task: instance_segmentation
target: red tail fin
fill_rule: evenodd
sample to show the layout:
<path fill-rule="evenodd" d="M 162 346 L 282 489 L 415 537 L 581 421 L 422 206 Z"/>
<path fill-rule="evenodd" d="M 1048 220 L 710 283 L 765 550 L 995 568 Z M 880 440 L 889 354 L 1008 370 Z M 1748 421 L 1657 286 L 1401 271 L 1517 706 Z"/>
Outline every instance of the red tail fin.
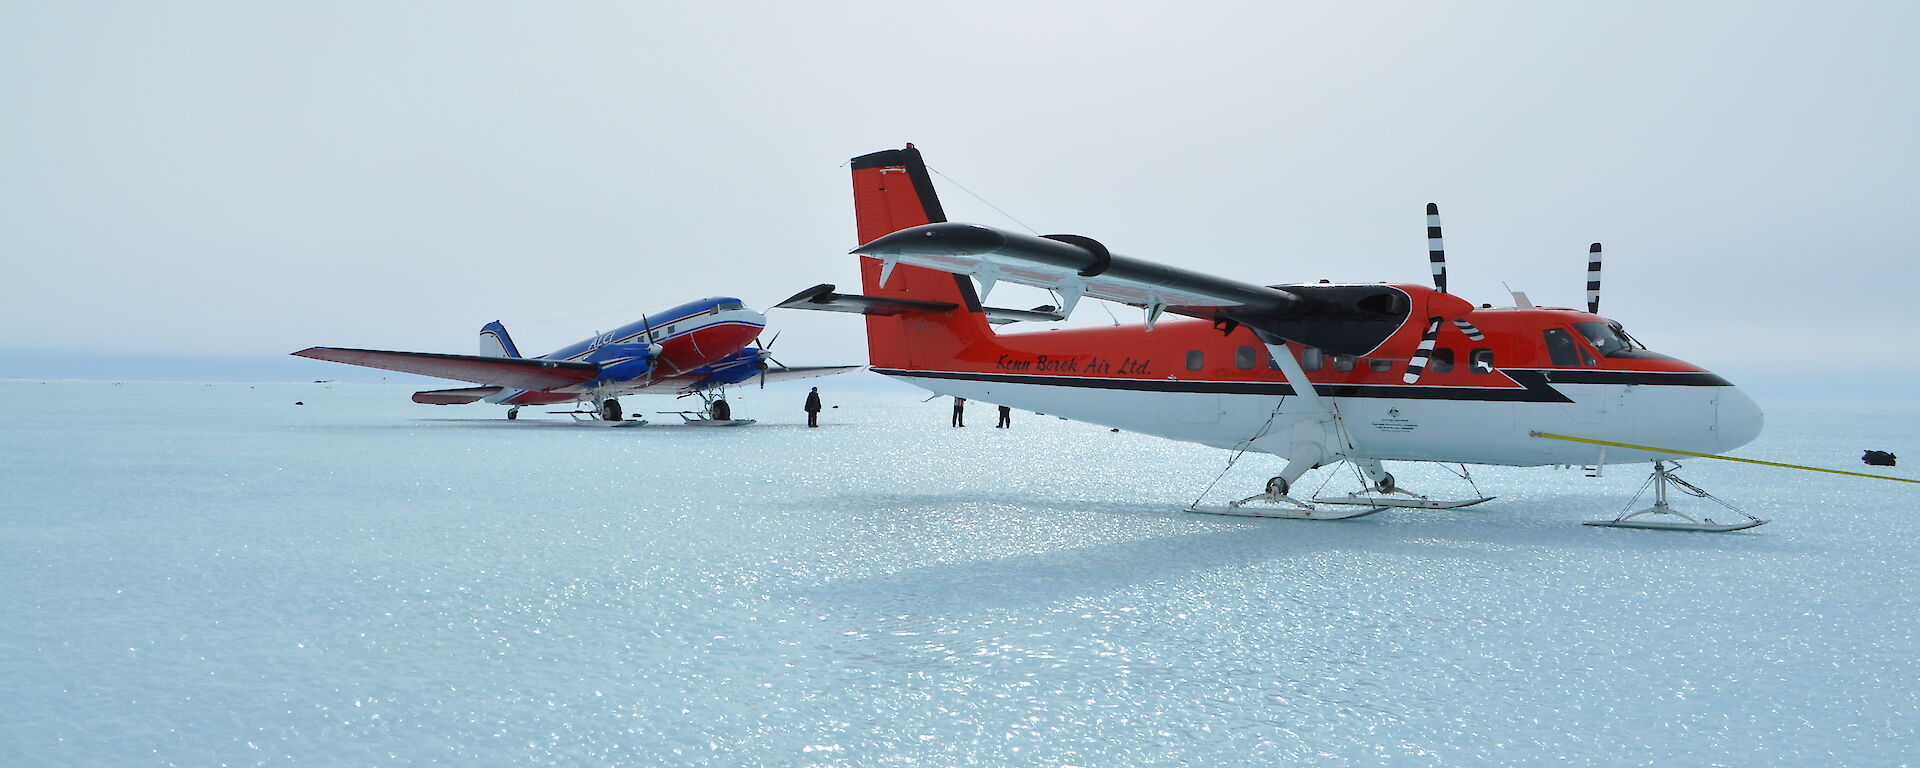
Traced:
<path fill-rule="evenodd" d="M 909 143 L 904 149 L 876 152 L 851 159 L 859 243 L 863 245 L 881 236 L 914 226 L 947 221 L 919 151 Z"/>
<path fill-rule="evenodd" d="M 921 267 L 896 265 L 881 286 L 882 262 L 878 258 L 860 258 L 864 294 L 959 304 L 959 309 L 937 313 L 867 317 L 870 363 L 877 369 L 920 369 L 935 367 L 960 355 L 967 346 L 992 339 L 992 333 L 969 277 Z M 898 230 L 947 220 L 918 149 L 909 144 L 903 149 L 882 151 L 854 158 L 851 165 L 859 244 L 864 244 Z"/>

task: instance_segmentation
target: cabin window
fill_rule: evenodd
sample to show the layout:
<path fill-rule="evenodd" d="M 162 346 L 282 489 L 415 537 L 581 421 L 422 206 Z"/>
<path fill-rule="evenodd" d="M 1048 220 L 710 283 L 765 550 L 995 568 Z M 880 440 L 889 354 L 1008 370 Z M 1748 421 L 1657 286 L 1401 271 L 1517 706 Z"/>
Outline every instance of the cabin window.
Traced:
<path fill-rule="evenodd" d="M 1375 372 L 1387 372 L 1391 370 L 1393 366 L 1393 361 L 1389 359 L 1368 359 L 1368 367 Z"/>
<path fill-rule="evenodd" d="M 1321 349 L 1313 347 L 1305 347 L 1302 351 L 1301 358 L 1302 368 L 1307 371 L 1320 371 L 1324 365 L 1324 353 Z"/>
<path fill-rule="evenodd" d="M 1557 367 L 1571 367 L 1579 365 L 1579 357 L 1576 351 L 1576 346 L 1570 334 L 1565 330 L 1557 328 L 1548 328 L 1543 331 L 1545 342 L 1550 356 L 1551 364 Z"/>
<path fill-rule="evenodd" d="M 1200 371 L 1204 366 L 1204 353 L 1200 350 L 1190 350 L 1186 355 L 1186 369 L 1190 371 Z"/>
<path fill-rule="evenodd" d="M 1238 346 L 1235 351 L 1235 367 L 1240 370 L 1251 370 L 1257 366 L 1259 357 L 1254 347 L 1250 346 Z"/>
<path fill-rule="evenodd" d="M 1356 362 L 1356 357 L 1349 355 L 1335 355 L 1333 359 L 1333 368 L 1337 371 L 1350 371 L 1354 370 Z"/>
<path fill-rule="evenodd" d="M 1571 324 L 1602 356 L 1613 356 L 1619 352 L 1631 349 L 1631 345 L 1604 322 L 1583 322 Z"/>
<path fill-rule="evenodd" d="M 1432 373 L 1448 373 L 1454 368 L 1454 351 L 1450 348 L 1435 348 L 1431 353 L 1426 370 Z"/>
<path fill-rule="evenodd" d="M 1495 370 L 1494 351 L 1488 348 L 1476 348 L 1471 350 L 1469 357 L 1469 371 L 1475 374 L 1486 374 L 1491 373 Z"/>

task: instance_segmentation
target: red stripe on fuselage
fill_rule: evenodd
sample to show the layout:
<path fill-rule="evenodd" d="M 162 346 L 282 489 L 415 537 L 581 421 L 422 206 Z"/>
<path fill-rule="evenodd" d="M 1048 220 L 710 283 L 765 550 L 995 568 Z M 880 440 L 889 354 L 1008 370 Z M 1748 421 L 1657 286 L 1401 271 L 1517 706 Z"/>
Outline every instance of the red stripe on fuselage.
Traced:
<path fill-rule="evenodd" d="M 1187 319 L 1163 319 L 1151 333 L 1139 325 L 987 335 L 936 359 L 924 353 L 927 347 L 905 353 L 909 364 L 890 366 L 904 369 L 1147 380 L 1193 380 L 1239 382 L 1283 382 L 1284 374 L 1271 366 L 1266 348 L 1249 329 L 1241 327 L 1226 335 L 1205 322 Z M 1495 369 L 1509 368 L 1658 373 L 1708 373 L 1705 369 L 1677 359 L 1622 358 L 1601 356 L 1570 324 L 1578 322 L 1606 322 L 1596 315 L 1561 309 L 1524 309 L 1516 310 L 1476 310 L 1465 317 L 1486 335 L 1482 341 L 1472 341 L 1451 322 L 1443 323 L 1435 348 L 1453 351 L 1453 368 L 1443 372 L 1430 365 L 1418 384 L 1422 387 L 1525 388 L 1505 375 L 1472 372 L 1469 358 L 1474 349 L 1492 349 Z M 1335 355 L 1326 355 L 1320 369 L 1306 373 L 1315 384 L 1396 387 L 1405 385 L 1403 376 L 1426 322 L 1408 322 L 1369 357 L 1353 359 L 1353 370 L 1336 370 Z M 1543 331 L 1548 328 L 1564 329 L 1586 352 L 1593 365 L 1559 366 L 1551 362 Z M 1385 370 L 1375 370 L 1368 361 L 1383 360 Z M 1297 357 L 1303 347 L 1288 344 Z"/>

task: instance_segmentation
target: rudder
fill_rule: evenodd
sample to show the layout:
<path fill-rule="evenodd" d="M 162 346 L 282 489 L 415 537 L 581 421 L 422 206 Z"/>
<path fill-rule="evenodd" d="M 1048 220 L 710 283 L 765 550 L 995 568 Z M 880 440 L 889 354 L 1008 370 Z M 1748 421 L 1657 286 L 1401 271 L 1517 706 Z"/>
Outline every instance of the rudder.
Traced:
<path fill-rule="evenodd" d="M 479 354 L 484 356 L 514 358 L 522 357 L 503 324 L 497 320 L 484 325 L 479 334 Z"/>

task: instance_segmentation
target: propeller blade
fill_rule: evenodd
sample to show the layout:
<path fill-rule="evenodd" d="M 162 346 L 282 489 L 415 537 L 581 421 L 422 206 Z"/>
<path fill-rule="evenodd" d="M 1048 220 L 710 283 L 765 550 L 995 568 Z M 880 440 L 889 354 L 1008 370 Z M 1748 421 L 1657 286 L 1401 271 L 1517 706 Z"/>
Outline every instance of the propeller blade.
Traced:
<path fill-rule="evenodd" d="M 1443 236 L 1437 204 L 1429 203 L 1426 208 L 1429 253 L 1434 285 L 1439 292 L 1447 293 L 1447 280 Z"/>
<path fill-rule="evenodd" d="M 1464 318 L 1458 318 L 1452 321 L 1471 341 L 1481 341 L 1485 338 L 1482 332 Z"/>
<path fill-rule="evenodd" d="M 770 350 L 777 341 L 782 331 L 777 331 L 763 346 L 757 336 L 753 343 L 758 348 L 765 350 Z"/>
<path fill-rule="evenodd" d="M 1408 364 L 1402 380 L 1407 384 L 1415 384 L 1422 376 L 1428 364 L 1437 340 L 1442 318 L 1433 316 Z"/>
<path fill-rule="evenodd" d="M 646 314 L 642 312 L 642 321 L 643 331 L 651 354 L 644 385 L 649 386 L 653 383 L 658 366 L 658 346 L 655 342 L 650 320 Z"/>
<path fill-rule="evenodd" d="M 1602 244 L 1593 242 L 1590 246 L 1587 279 L 1587 301 L 1589 313 L 1597 314 L 1599 305 L 1601 281 Z"/>

